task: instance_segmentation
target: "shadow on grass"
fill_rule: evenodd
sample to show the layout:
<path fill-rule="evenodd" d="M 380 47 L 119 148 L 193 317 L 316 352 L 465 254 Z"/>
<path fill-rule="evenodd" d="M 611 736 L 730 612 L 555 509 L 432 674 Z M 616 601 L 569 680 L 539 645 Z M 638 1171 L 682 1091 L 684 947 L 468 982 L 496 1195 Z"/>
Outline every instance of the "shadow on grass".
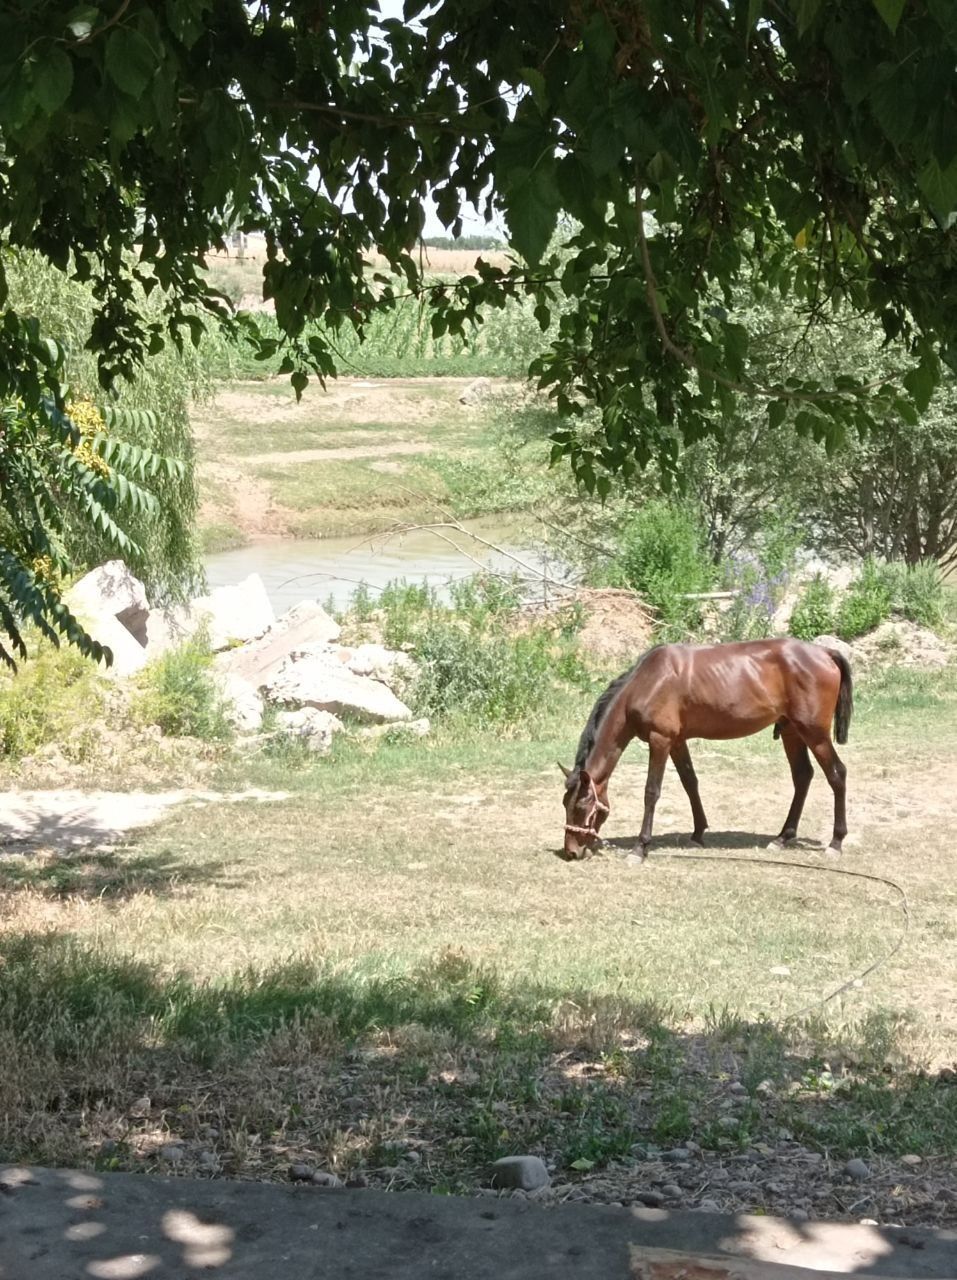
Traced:
<path fill-rule="evenodd" d="M 737 830 L 708 830 L 705 834 L 703 847 L 694 843 L 689 835 L 662 834 L 653 838 L 649 848 L 650 855 L 671 853 L 675 848 L 703 853 L 737 850 L 765 851 L 776 838 L 777 834 L 762 834 Z M 638 834 L 628 837 L 615 837 L 604 840 L 604 848 L 627 852 L 637 849 Z M 822 842 L 800 837 L 787 845 L 786 852 L 822 852 Z"/>
<path fill-rule="evenodd" d="M 26 890 L 53 898 L 83 898 L 100 901 L 122 901 L 140 893 L 160 894 L 171 893 L 185 886 L 208 884 L 226 885 L 233 879 L 225 862 L 205 861 L 199 865 L 187 862 L 171 852 L 131 854 L 127 845 L 122 854 L 108 850 L 80 850 L 68 853 L 51 853 L 22 845 L 8 846 L 0 860 L 0 894 L 10 894 Z"/>
<path fill-rule="evenodd" d="M 281 1151 L 317 1149 L 328 1164 L 369 1173 L 393 1165 L 408 1134 L 428 1145 L 429 1164 L 407 1166 L 412 1184 L 456 1190 L 473 1186 L 491 1159 L 534 1150 L 553 1160 L 568 1181 L 613 1163 L 630 1166 L 689 1139 L 716 1155 L 742 1159 L 758 1143 L 807 1149 L 839 1158 L 869 1154 L 951 1156 L 957 1151 L 957 1077 L 888 1068 L 906 1024 L 891 1014 L 871 1014 L 853 1028 L 747 1022 L 716 1010 L 701 1031 L 690 1033 L 655 1002 L 511 982 L 455 953 L 444 953 L 412 970 L 390 976 L 300 959 L 207 981 L 111 953 L 59 933 L 0 936 L 0 1095 L 7 1157 L 55 1163 L 55 1152 L 70 1151 L 72 1160 L 93 1161 L 104 1137 L 133 1153 L 137 1129 L 198 1142 L 204 1123 L 224 1133 L 282 1134 Z M 228 1157 L 232 1172 L 245 1173 L 250 1150 L 240 1142 Z M 130 1101 L 147 1094 L 150 1115 L 131 1120 Z"/>

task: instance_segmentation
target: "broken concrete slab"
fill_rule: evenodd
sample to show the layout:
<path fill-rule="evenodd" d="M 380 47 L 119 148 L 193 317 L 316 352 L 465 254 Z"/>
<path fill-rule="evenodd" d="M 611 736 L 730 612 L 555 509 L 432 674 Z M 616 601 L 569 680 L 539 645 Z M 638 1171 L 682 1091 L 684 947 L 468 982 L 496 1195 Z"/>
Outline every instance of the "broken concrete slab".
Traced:
<path fill-rule="evenodd" d="M 240 676 L 228 671 L 218 671 L 214 674 L 225 703 L 225 714 L 231 725 L 240 733 L 254 733 L 262 727 L 264 703 L 256 687 Z"/>
<path fill-rule="evenodd" d="M 228 650 L 217 657 L 216 664 L 219 669 L 241 677 L 257 687 L 261 687 L 273 677 L 292 652 L 313 644 L 327 644 L 338 640 L 341 628 L 317 601 L 306 600 L 302 602 L 282 615 L 260 638 L 235 649 Z"/>
<path fill-rule="evenodd" d="M 399 695 L 410 684 L 419 670 L 418 665 L 408 654 L 401 651 L 391 650 L 380 644 L 366 643 L 345 651 L 344 664 L 354 674 L 379 680 Z"/>
<path fill-rule="evenodd" d="M 79 617 L 93 621 L 101 617 L 117 618 L 142 647 L 146 644 L 146 621 L 150 608 L 144 584 L 133 574 L 122 560 L 114 560 L 102 564 L 79 579 L 64 595 L 64 602 Z"/>
<path fill-rule="evenodd" d="M 148 662 L 146 625 L 150 610 L 144 584 L 132 574 L 123 561 L 115 560 L 103 564 L 85 575 L 64 594 L 64 601 L 96 641 L 110 649 L 112 656 L 111 666 L 102 670 L 113 677 L 124 677 L 137 673 Z"/>
<path fill-rule="evenodd" d="M 541 1280 L 769 1280 L 819 1280 L 852 1274 L 859 1278 L 953 1280 L 957 1231 L 880 1228 L 854 1224 L 794 1223 L 772 1218 L 564 1204 L 546 1208 L 529 1200 L 457 1197 L 328 1188 L 309 1183 L 292 1186 L 219 1180 L 9 1167 L 0 1172 L 0 1280 L 135 1280 L 180 1280 L 200 1274 L 234 1280 L 358 1280 Z"/>
<path fill-rule="evenodd" d="M 258 639 L 275 623 L 275 616 L 261 577 L 252 573 L 238 584 L 221 587 L 186 604 L 151 611 L 146 623 L 147 647 L 152 659 L 202 633 L 213 652 L 226 651 Z"/>
<path fill-rule="evenodd" d="M 218 588 L 206 595 L 192 600 L 190 610 L 206 629 L 210 647 L 214 652 L 260 638 L 275 622 L 275 616 L 262 579 L 258 574 L 250 574 L 239 583 Z"/>
<path fill-rule="evenodd" d="M 304 707 L 296 710 L 278 712 L 276 716 L 276 729 L 279 734 L 291 740 L 298 740 L 318 754 L 325 754 L 331 747 L 334 734 L 343 730 L 343 724 L 334 714 L 311 707 Z"/>
<path fill-rule="evenodd" d="M 274 704 L 290 708 L 312 707 L 366 723 L 376 723 L 411 720 L 412 712 L 385 684 L 367 677 L 355 675 L 340 663 L 332 650 L 325 652 L 317 651 L 304 654 L 300 651 L 288 658 L 264 687 L 267 700 Z"/>

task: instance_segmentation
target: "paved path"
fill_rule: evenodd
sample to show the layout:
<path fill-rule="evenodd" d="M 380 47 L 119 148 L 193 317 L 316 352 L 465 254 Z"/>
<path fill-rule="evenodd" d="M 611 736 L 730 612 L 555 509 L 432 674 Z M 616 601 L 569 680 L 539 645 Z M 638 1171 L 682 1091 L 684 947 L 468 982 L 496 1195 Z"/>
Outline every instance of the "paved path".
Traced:
<path fill-rule="evenodd" d="M 126 1174 L 96 1174 L 10 1167 L 0 1171 L 0 1280 L 333 1280 L 680 1280 L 821 1280 L 822 1276 L 898 1277 L 952 1280 L 957 1276 L 957 1231 L 898 1230 L 825 1223 L 796 1224 L 769 1218 L 572 1205 L 547 1208 L 528 1202 L 345 1190 Z"/>

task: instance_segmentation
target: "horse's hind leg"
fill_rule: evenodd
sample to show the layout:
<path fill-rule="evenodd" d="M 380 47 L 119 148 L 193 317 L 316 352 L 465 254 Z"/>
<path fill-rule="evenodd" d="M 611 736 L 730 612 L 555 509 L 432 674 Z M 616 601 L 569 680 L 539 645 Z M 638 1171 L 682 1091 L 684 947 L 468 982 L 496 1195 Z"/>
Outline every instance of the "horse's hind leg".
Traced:
<path fill-rule="evenodd" d="M 703 844 L 703 836 L 708 824 L 700 797 L 697 778 L 687 744 L 683 742 L 676 742 L 671 749 L 671 757 L 690 802 L 694 826 L 692 840 L 699 845 Z"/>
<path fill-rule="evenodd" d="M 646 856 L 651 837 L 655 808 L 660 794 L 663 776 L 671 748 L 671 739 L 661 734 L 653 732 L 649 734 L 649 764 L 644 796 L 644 814 L 638 842 L 641 855 Z"/>
<path fill-rule="evenodd" d="M 783 827 L 779 835 L 774 842 L 783 847 L 795 839 L 809 788 L 813 775 L 813 768 L 807 746 L 798 733 L 788 722 L 781 726 L 780 734 L 790 767 L 794 788 L 794 796 Z"/>
<path fill-rule="evenodd" d="M 822 770 L 834 794 L 834 825 L 830 849 L 836 853 L 842 853 L 842 842 L 847 833 L 846 810 L 846 767 L 838 755 L 829 735 L 825 732 L 817 731 L 809 741 L 810 748 Z"/>

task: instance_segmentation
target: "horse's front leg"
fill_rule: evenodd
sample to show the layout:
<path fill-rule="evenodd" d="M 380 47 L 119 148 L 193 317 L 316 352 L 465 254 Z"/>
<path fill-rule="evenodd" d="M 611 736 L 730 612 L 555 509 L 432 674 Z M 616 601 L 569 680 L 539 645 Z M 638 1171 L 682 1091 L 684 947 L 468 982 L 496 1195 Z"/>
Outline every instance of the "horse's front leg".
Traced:
<path fill-rule="evenodd" d="M 655 808 L 660 795 L 663 776 L 672 745 L 672 740 L 661 734 L 653 732 L 649 735 L 649 763 L 644 798 L 644 816 L 638 842 L 639 850 L 642 857 L 646 857 L 648 845 L 651 838 Z"/>
<path fill-rule="evenodd" d="M 687 744 L 682 741 L 674 744 L 671 748 L 670 755 L 690 802 L 694 826 L 692 841 L 703 846 L 703 835 L 709 826 L 700 797 L 697 778 Z"/>

